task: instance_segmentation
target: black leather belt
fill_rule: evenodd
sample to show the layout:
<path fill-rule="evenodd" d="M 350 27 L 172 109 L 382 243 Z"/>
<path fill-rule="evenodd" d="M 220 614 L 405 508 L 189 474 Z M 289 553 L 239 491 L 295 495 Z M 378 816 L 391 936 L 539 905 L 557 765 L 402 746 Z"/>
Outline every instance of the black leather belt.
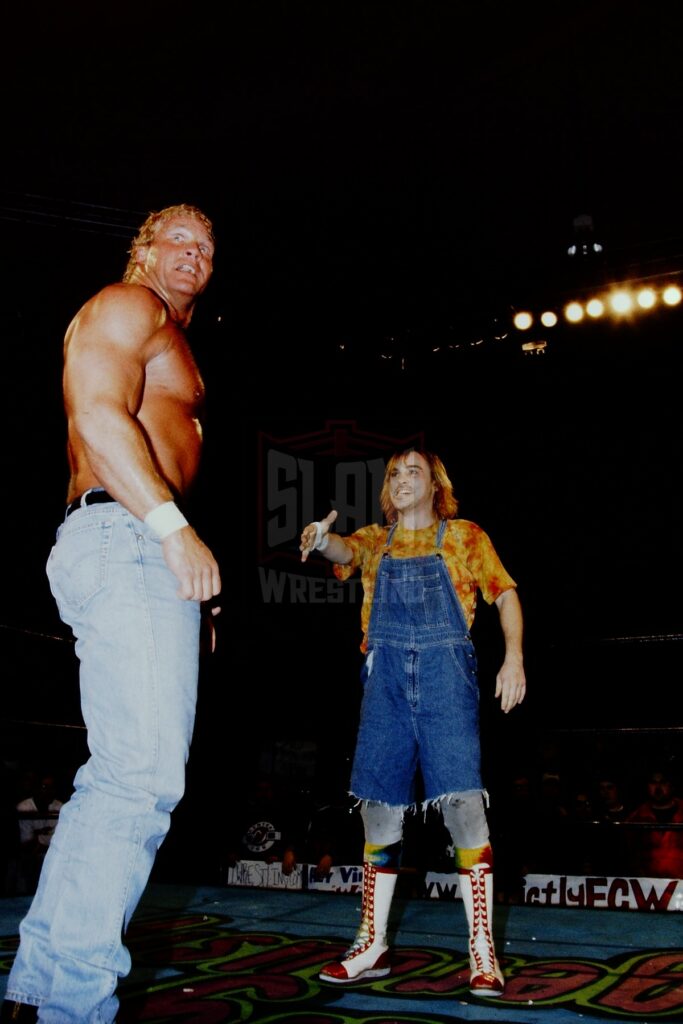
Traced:
<path fill-rule="evenodd" d="M 66 512 L 66 517 L 76 510 L 83 507 L 95 504 L 114 502 L 116 500 L 103 490 L 87 490 L 67 505 Z"/>

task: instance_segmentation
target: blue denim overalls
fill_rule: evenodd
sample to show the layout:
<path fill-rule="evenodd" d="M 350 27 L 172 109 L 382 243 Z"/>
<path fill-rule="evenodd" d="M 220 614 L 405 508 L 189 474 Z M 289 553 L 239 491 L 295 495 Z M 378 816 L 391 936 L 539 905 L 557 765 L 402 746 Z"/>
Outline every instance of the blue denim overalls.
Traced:
<path fill-rule="evenodd" d="M 395 525 L 390 529 L 377 575 L 368 633 L 368 651 L 362 673 L 364 689 L 350 791 L 356 798 L 405 807 L 415 802 L 415 779 L 418 762 L 423 776 L 425 803 L 454 792 L 483 790 L 480 767 L 479 702 L 476 655 L 461 607 L 441 553 L 446 520 L 441 520 L 433 555 L 410 558 L 392 558 L 390 551 Z"/>

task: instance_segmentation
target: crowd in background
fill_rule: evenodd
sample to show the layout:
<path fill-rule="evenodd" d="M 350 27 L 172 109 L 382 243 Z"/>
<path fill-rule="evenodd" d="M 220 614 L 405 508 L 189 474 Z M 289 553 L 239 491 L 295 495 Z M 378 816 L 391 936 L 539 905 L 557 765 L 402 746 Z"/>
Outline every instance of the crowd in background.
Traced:
<path fill-rule="evenodd" d="M 635 764 L 614 758 L 609 767 L 588 764 L 579 756 L 574 770 L 561 758 L 542 759 L 530 770 L 500 772 L 489 792 L 489 821 L 496 854 L 495 883 L 498 902 L 519 902 L 523 897 L 524 877 L 531 873 L 620 877 L 683 878 L 683 786 L 676 759 L 666 756 Z M 190 790 L 176 813 L 176 821 L 162 849 L 153 881 L 223 884 L 230 868 L 247 859 L 279 864 L 287 875 L 299 864 L 312 864 L 321 878 L 334 866 L 363 863 L 363 830 L 357 805 L 347 792 L 341 772 L 333 772 L 303 780 L 256 766 L 246 780 L 236 774 L 213 787 L 205 782 L 200 793 Z M 2 765 L 2 801 L 0 882 L 3 895 L 32 893 L 63 801 L 68 799 L 70 788 L 57 766 L 21 761 Z M 428 807 L 406 815 L 400 891 L 409 896 L 421 896 L 428 872 L 451 873 L 454 869 L 450 838 L 438 814 Z"/>

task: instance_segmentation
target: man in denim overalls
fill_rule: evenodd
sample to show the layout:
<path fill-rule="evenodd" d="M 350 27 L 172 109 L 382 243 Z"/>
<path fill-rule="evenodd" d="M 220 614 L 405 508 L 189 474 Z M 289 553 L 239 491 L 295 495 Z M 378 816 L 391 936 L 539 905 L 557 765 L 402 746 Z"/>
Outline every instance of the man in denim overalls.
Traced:
<path fill-rule="evenodd" d="M 319 977 L 341 985 L 390 974 L 386 928 L 400 861 L 404 813 L 415 804 L 415 777 L 419 764 L 424 784 L 424 805 L 438 805 L 455 847 L 460 888 L 469 926 L 470 992 L 493 997 L 503 992 L 503 977 L 495 953 L 491 929 L 493 889 L 492 858 L 480 768 L 479 701 L 476 657 L 470 635 L 478 591 L 498 608 L 505 644 L 505 658 L 496 678 L 496 695 L 506 713 L 523 700 L 526 689 L 522 650 L 522 614 L 514 580 L 507 574 L 486 534 L 476 524 L 456 518 L 457 504 L 442 461 L 430 452 L 410 450 L 390 458 L 380 498 L 389 526 L 370 525 L 345 538 L 329 532 L 337 514 L 334 510 L 323 521 L 309 524 L 301 534 L 302 561 L 315 550 L 334 563 L 337 577 L 344 580 L 360 567 L 364 589 L 363 611 L 364 693 L 349 792 L 360 801 L 365 834 L 361 928 L 341 961 L 326 965 Z"/>

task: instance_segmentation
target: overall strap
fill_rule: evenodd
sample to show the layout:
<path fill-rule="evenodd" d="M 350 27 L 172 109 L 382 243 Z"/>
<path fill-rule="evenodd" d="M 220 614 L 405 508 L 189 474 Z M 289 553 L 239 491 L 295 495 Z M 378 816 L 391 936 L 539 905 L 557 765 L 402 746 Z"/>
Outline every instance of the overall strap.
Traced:
<path fill-rule="evenodd" d="M 391 526 L 388 533 L 385 543 L 385 553 L 391 545 L 394 533 L 398 525 L 398 521 L 395 521 Z"/>

